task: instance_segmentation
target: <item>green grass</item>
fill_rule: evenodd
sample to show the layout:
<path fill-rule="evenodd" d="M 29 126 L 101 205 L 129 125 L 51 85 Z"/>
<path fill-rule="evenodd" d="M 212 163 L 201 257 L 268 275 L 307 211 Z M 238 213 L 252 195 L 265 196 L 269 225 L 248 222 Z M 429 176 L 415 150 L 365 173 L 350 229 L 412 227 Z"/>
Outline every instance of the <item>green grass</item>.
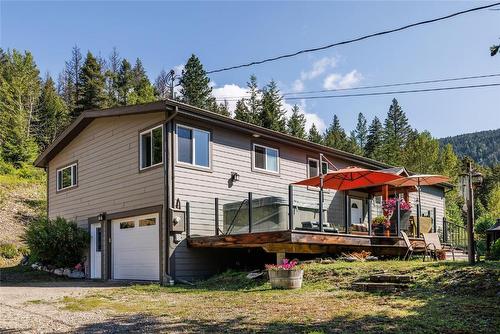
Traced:
<path fill-rule="evenodd" d="M 500 262 L 490 262 L 471 267 L 462 262 L 446 262 L 424 263 L 420 261 L 385 261 L 356 263 L 336 262 L 332 264 L 314 264 L 305 266 L 304 287 L 300 290 L 272 290 L 266 280 L 247 280 L 244 273 L 231 271 L 191 286 L 178 285 L 171 287 L 162 287 L 157 284 L 137 285 L 104 291 L 84 297 L 65 297 L 60 304 L 62 308 L 73 311 L 84 311 L 103 310 L 112 315 L 132 319 L 138 315 L 153 317 L 163 324 L 167 323 L 169 331 L 219 333 L 243 332 L 284 333 L 328 333 L 335 332 L 368 333 L 483 333 L 494 332 L 500 327 Z M 357 292 L 350 289 L 352 283 L 382 270 L 389 273 L 414 275 L 416 280 L 409 291 L 393 294 Z M 157 330 L 163 329 L 159 324 Z"/>

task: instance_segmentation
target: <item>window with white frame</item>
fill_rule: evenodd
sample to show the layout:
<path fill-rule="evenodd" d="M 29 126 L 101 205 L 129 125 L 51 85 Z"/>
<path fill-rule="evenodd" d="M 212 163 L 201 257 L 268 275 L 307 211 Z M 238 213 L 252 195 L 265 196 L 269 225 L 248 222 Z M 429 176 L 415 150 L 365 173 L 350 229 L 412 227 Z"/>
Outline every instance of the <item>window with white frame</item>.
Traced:
<path fill-rule="evenodd" d="M 272 148 L 258 144 L 253 144 L 253 155 L 254 153 L 253 159 L 254 169 L 259 170 L 278 173 L 279 171 L 279 153 L 278 149 Z"/>
<path fill-rule="evenodd" d="M 140 133 L 140 169 L 144 169 L 153 166 L 162 164 L 163 160 L 163 126 L 159 124 L 159 126 L 149 129 Z"/>
<path fill-rule="evenodd" d="M 320 175 L 318 165 L 319 165 L 319 161 L 318 159 L 308 158 L 308 176 L 309 178 L 318 176 Z M 328 164 L 326 161 L 322 161 L 321 166 L 321 174 L 323 174 L 323 175 L 328 173 Z"/>
<path fill-rule="evenodd" d="M 208 131 L 195 128 L 183 125 L 177 125 L 177 162 L 204 168 L 210 168 L 210 132 Z"/>
<path fill-rule="evenodd" d="M 57 170 L 57 175 L 56 179 L 57 185 L 57 189 L 58 191 L 69 188 L 74 187 L 77 185 L 77 163 L 75 163 L 68 166 L 58 169 Z"/>

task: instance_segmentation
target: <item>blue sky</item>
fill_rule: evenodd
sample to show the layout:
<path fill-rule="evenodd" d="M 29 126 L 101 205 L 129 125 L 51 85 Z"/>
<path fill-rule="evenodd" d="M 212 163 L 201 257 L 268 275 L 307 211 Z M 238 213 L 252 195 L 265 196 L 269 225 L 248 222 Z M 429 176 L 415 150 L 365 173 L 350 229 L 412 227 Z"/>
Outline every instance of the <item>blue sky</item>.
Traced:
<path fill-rule="evenodd" d="M 207 70 L 264 58 L 300 49 L 318 46 L 478 6 L 486 2 L 275 2 L 150 2 L 114 1 L 108 2 L 42 1 L 34 2 L 1 0 L 0 44 L 3 49 L 31 50 L 42 73 L 50 72 L 55 78 L 69 57 L 72 46 L 77 45 L 82 49 L 107 57 L 115 45 L 122 56 L 130 59 L 141 58 L 150 76 L 153 80 L 162 68 L 167 70 L 183 64 L 192 53 L 198 55 Z M 500 56 L 490 57 L 487 51 L 490 45 L 499 41 L 500 11 L 484 10 L 452 19 L 365 41 L 277 62 L 211 75 L 216 96 L 240 96 L 250 75 L 255 73 L 261 85 L 275 79 L 283 92 L 357 86 L 500 73 Z M 499 106 L 500 87 L 456 91 L 395 95 L 415 128 L 428 131 L 437 137 L 500 127 Z M 334 114 L 338 115 L 344 128 L 349 131 L 354 127 L 358 113 L 363 112 L 369 121 L 375 116 L 384 118 L 393 96 L 378 96 L 321 100 L 287 101 L 288 105 L 299 102 L 310 121 L 328 126 Z M 431 87 L 500 82 L 500 77 L 426 86 Z"/>

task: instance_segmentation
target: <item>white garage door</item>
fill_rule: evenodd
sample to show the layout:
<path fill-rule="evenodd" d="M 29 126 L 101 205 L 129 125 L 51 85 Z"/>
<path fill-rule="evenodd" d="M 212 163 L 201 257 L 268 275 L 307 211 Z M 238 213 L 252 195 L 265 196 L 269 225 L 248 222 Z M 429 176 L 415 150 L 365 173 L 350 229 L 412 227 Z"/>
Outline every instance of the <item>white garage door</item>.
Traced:
<path fill-rule="evenodd" d="M 159 218 L 158 214 L 147 215 L 114 220 L 112 222 L 112 275 L 113 279 L 149 280 L 159 281 Z"/>

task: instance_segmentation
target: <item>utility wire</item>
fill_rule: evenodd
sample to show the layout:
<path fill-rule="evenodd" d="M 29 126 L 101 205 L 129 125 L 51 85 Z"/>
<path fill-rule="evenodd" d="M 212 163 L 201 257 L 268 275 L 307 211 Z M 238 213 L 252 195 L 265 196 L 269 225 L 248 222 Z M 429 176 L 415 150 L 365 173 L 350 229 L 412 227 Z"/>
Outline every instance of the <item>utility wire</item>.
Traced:
<path fill-rule="evenodd" d="M 468 13 L 477 11 L 493 7 L 500 5 L 500 1 L 496 3 L 464 10 L 440 17 L 410 24 L 397 28 L 383 31 L 366 35 L 348 40 L 342 41 L 319 47 L 307 49 L 305 49 L 291 53 L 281 55 L 274 57 L 238 65 L 211 70 L 205 73 L 210 74 L 222 72 L 240 68 L 248 67 L 278 60 L 286 58 L 290 58 L 302 54 L 314 52 L 331 48 L 336 46 L 348 44 L 379 36 L 380 36 L 397 32 L 418 26 L 432 23 L 444 20 Z"/>
<path fill-rule="evenodd" d="M 388 95 L 403 94 L 414 93 L 429 92 L 442 91 L 455 90 L 477 88 L 484 88 L 489 87 L 500 86 L 500 83 L 492 83 L 490 84 L 480 84 L 476 85 L 456 86 L 449 87 L 431 88 L 424 89 L 404 90 L 394 91 L 380 92 L 362 93 L 352 94 L 330 95 L 311 96 L 295 97 L 284 98 L 287 100 L 301 100 L 324 99 L 336 98 L 355 97 L 373 96 Z M 217 99 L 217 101 L 238 101 L 238 99 L 232 99 L 234 100 L 226 99 Z"/>

